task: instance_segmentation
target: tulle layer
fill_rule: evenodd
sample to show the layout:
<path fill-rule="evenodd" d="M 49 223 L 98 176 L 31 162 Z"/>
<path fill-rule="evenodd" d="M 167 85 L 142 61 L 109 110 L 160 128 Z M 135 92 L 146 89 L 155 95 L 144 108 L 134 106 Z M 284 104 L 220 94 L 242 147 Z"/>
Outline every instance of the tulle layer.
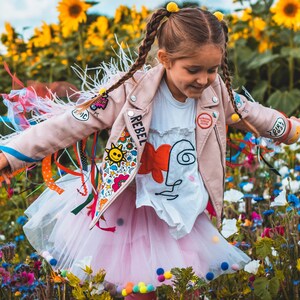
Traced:
<path fill-rule="evenodd" d="M 75 216 L 71 211 L 87 199 L 76 191 L 81 185 L 81 180 L 67 174 L 56 183 L 66 191 L 60 195 L 48 189 L 26 210 L 29 220 L 24 227 L 24 231 L 29 241 L 41 256 L 52 257 L 57 261 L 54 269 L 68 270 L 82 279 L 86 278 L 82 268 L 89 264 L 94 272 L 104 268 L 106 272 L 106 280 L 117 285 L 124 285 L 128 282 L 137 283 L 141 281 L 156 286 L 160 284 L 156 272 L 159 267 L 167 271 L 175 267 L 187 267 L 192 266 L 198 276 L 205 278 L 209 271 L 215 277 L 223 273 L 227 273 L 243 267 L 251 259 L 241 251 L 228 243 L 219 233 L 204 213 L 198 217 L 190 234 L 178 240 L 174 239 L 170 234 L 167 224 L 159 219 L 153 208 L 145 206 L 137 209 L 135 205 L 135 192 L 134 188 L 128 188 L 115 201 L 104 215 L 106 221 L 101 221 L 102 227 L 117 227 L 115 232 L 105 231 L 95 227 L 90 231 L 88 227 L 91 221 L 85 209 Z"/>

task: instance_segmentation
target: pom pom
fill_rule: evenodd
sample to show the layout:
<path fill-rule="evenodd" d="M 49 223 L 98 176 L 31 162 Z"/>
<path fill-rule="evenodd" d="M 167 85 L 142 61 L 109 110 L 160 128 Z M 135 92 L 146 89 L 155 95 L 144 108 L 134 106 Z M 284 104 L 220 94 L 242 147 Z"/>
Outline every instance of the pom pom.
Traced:
<path fill-rule="evenodd" d="M 239 265 L 237 264 L 233 264 L 231 267 L 232 270 L 237 271 L 239 270 Z"/>
<path fill-rule="evenodd" d="M 67 275 L 67 270 L 61 270 L 60 273 L 62 277 L 66 277 Z"/>
<path fill-rule="evenodd" d="M 143 282 L 139 282 L 138 285 L 140 287 L 145 286 L 145 283 Z"/>
<path fill-rule="evenodd" d="M 156 274 L 159 275 L 163 275 L 164 273 L 164 269 L 163 268 L 159 268 L 156 270 Z"/>
<path fill-rule="evenodd" d="M 121 286 L 118 286 L 116 290 L 118 294 L 121 294 L 123 289 Z"/>
<path fill-rule="evenodd" d="M 168 12 L 174 13 L 172 12 L 178 12 L 179 10 L 178 5 L 174 2 L 169 2 L 166 8 Z"/>
<path fill-rule="evenodd" d="M 148 284 L 147 287 L 147 292 L 153 292 L 155 289 L 153 285 L 152 284 Z"/>
<path fill-rule="evenodd" d="M 127 292 L 126 289 L 122 289 L 122 292 L 121 293 L 123 297 L 126 297 L 127 296 Z"/>
<path fill-rule="evenodd" d="M 232 114 L 231 118 L 233 122 L 236 122 L 240 120 L 240 116 L 239 118 L 238 114 L 234 113 L 235 114 Z"/>
<path fill-rule="evenodd" d="M 219 237 L 217 236 L 213 236 L 212 239 L 213 243 L 218 243 L 219 241 Z"/>
<path fill-rule="evenodd" d="M 214 14 L 214 15 L 220 22 L 223 21 L 224 17 L 224 14 L 220 13 L 222 12 L 216 11 Z"/>
<path fill-rule="evenodd" d="M 139 291 L 139 287 L 140 286 L 137 285 L 133 286 L 133 290 L 132 288 L 133 292 L 134 293 L 138 293 Z"/>
<path fill-rule="evenodd" d="M 57 260 L 55 258 L 51 258 L 49 262 L 51 266 L 55 266 L 57 264 Z"/>
<path fill-rule="evenodd" d="M 127 285 L 125 289 L 127 294 L 128 295 L 132 293 L 133 291 L 133 286 L 129 285 Z"/>
<path fill-rule="evenodd" d="M 147 287 L 144 285 L 140 287 L 140 293 L 144 294 L 147 293 Z"/>
<path fill-rule="evenodd" d="M 221 265 L 221 269 L 225 271 L 226 270 L 229 268 L 229 264 L 226 262 L 222 262 Z"/>
<path fill-rule="evenodd" d="M 172 277 L 172 273 L 169 271 L 165 272 L 164 275 L 165 279 L 171 279 Z"/>
<path fill-rule="evenodd" d="M 161 282 L 165 281 L 165 276 L 163 275 L 159 275 L 158 277 L 158 281 Z"/>
<path fill-rule="evenodd" d="M 206 279 L 210 281 L 214 279 L 214 274 L 212 272 L 208 272 L 206 275 Z"/>
<path fill-rule="evenodd" d="M 100 95 L 102 95 L 106 93 L 106 89 L 105 88 L 101 88 L 99 92 Z"/>

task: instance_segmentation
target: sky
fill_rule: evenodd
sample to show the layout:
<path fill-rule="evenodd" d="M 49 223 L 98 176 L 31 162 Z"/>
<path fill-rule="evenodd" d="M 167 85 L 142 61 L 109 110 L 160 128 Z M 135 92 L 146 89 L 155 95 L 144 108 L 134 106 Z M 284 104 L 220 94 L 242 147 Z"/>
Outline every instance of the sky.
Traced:
<path fill-rule="evenodd" d="M 14 27 L 18 33 L 22 34 L 25 39 L 31 36 L 34 28 L 42 26 L 42 21 L 48 23 L 57 23 L 58 12 L 57 12 L 56 7 L 59 0 L 0 0 L 0 36 L 4 29 L 5 22 L 9 22 Z M 102 0 L 87 12 L 95 12 L 110 16 L 113 16 L 116 8 L 122 4 L 130 7 L 136 5 L 137 10 L 140 10 L 141 6 L 146 4 L 144 0 Z M 233 0 L 200 0 L 200 4 L 212 9 L 220 8 L 228 10 L 233 10 L 239 7 L 238 4 L 232 4 Z M 159 7 L 167 1 L 162 0 L 152 0 L 146 2 L 147 8 L 152 9 Z M 4 51 L 0 42 L 0 52 Z M 182 1 L 177 1 L 178 5 Z"/>

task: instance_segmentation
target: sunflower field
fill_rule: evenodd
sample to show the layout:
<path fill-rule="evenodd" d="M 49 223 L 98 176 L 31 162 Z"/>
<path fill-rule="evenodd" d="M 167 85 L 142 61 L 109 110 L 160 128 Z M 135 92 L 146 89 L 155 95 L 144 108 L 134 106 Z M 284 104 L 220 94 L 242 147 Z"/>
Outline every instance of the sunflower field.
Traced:
<path fill-rule="evenodd" d="M 230 163 L 226 173 L 223 222 L 220 230 L 230 243 L 242 250 L 253 259 L 245 268 L 234 273 L 204 280 L 196 276 L 192 269 L 173 269 L 165 275 L 164 283 L 157 290 L 158 300 L 203 299 L 300 299 L 300 142 L 288 146 L 275 144 L 268 140 L 256 138 L 248 133 L 230 132 L 228 136 L 228 159 Z M 5 53 L 0 54 L 0 64 L 7 66 L 0 69 L 0 91 L 6 94 L 13 88 L 31 85 L 50 89 L 55 85 L 81 89 L 81 80 L 74 73 L 72 67 L 94 70 L 103 62 L 109 62 L 113 57 L 117 62 L 120 48 L 134 60 L 138 46 L 142 40 L 148 17 L 153 12 L 143 5 L 139 12 L 136 7 L 118 6 L 113 17 L 89 13 L 96 1 L 62 0 L 57 5 L 59 16 L 57 22 L 50 24 L 44 22 L 37 28 L 29 39 L 25 39 L 9 22 L 5 22 L 5 31 L 0 34 Z M 235 0 L 246 7 L 233 12 L 224 12 L 230 31 L 228 50 L 234 88 L 239 92 L 249 92 L 255 101 L 277 109 L 289 116 L 300 117 L 300 0 Z M 147 287 L 141 283 L 135 286 L 113 286 L 105 280 L 105 270 L 92 270 L 88 265 L 82 266 L 89 278 L 83 282 L 67 270 L 52 271 L 51 261 L 37 255 L 27 241 L 22 229 L 27 220 L 24 211 L 40 194 L 45 188 L 40 164 L 27 170 L 16 174 L 9 185 L 5 184 L 1 176 L 0 197 L 0 299 L 121 299 L 130 293 L 147 293 Z M 11 132 L 10 118 L 6 114 L 6 106 L 0 102 L 0 136 Z M 108 133 L 100 132 L 100 139 L 104 144 Z M 197 2 L 185 2 L 181 6 L 202 5 Z M 149 65 L 156 57 L 150 54 Z M 234 267 L 224 265 L 223 268 Z"/>

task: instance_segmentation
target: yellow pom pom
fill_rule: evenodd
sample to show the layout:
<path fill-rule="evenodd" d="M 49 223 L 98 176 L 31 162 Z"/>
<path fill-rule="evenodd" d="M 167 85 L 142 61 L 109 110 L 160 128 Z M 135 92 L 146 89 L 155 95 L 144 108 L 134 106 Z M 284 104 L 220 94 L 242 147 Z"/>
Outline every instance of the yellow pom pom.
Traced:
<path fill-rule="evenodd" d="M 167 279 L 171 279 L 172 277 L 172 273 L 170 271 L 166 271 L 164 274 L 165 278 Z"/>
<path fill-rule="evenodd" d="M 172 12 L 178 12 L 179 10 L 178 5 L 174 2 L 169 2 L 166 8 L 168 12 L 174 13 Z"/>
<path fill-rule="evenodd" d="M 99 92 L 100 95 L 103 95 L 106 91 L 106 89 L 105 88 L 101 88 Z"/>
<path fill-rule="evenodd" d="M 126 289 L 123 289 L 121 294 L 122 294 L 123 297 L 126 297 L 128 295 Z"/>
<path fill-rule="evenodd" d="M 147 293 L 147 288 L 144 284 L 144 286 L 141 286 L 140 289 L 140 293 L 144 294 Z"/>
<path fill-rule="evenodd" d="M 140 287 L 147 285 L 144 283 L 146 282 L 139 282 L 138 285 Z"/>
<path fill-rule="evenodd" d="M 233 122 L 236 122 L 240 120 L 240 116 L 239 118 L 238 114 L 234 113 L 235 114 L 232 114 L 231 118 Z"/>
<path fill-rule="evenodd" d="M 224 19 L 224 14 L 218 11 L 217 10 L 214 14 L 215 18 L 216 16 L 218 20 L 221 21 Z"/>
<path fill-rule="evenodd" d="M 219 237 L 218 236 L 214 236 L 213 235 L 212 240 L 214 243 L 218 243 L 219 241 Z"/>

